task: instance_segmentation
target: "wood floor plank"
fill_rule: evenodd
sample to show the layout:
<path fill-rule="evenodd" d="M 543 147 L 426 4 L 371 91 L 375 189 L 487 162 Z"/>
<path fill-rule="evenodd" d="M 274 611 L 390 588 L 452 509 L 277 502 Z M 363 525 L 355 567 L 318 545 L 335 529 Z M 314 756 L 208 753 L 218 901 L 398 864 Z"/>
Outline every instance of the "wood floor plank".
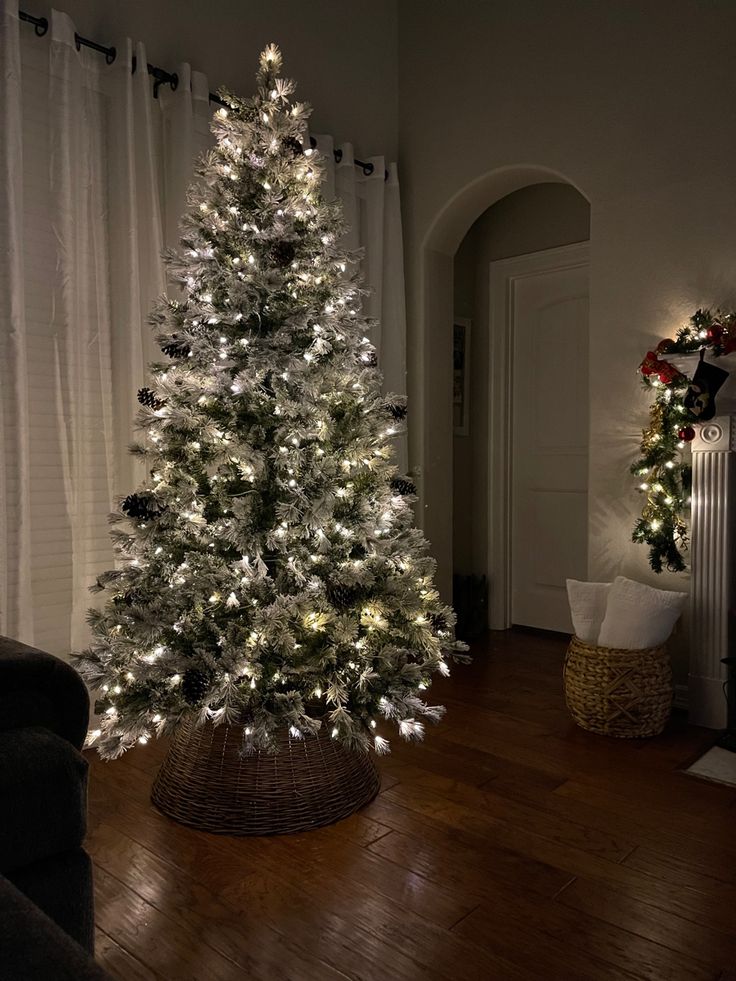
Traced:
<path fill-rule="evenodd" d="M 720 839 L 712 835 L 708 840 L 699 840 L 688 834 L 672 831 L 672 824 L 677 822 L 676 814 L 664 825 L 660 818 L 653 820 L 650 812 L 630 805 L 615 811 L 606 808 L 605 802 L 599 799 L 593 804 L 594 794 L 586 795 L 585 801 L 538 789 L 529 781 L 499 777 L 481 787 L 501 797 L 524 803 L 535 808 L 544 814 L 552 814 L 561 820 L 574 822 L 637 844 L 666 857 L 670 863 L 687 865 L 704 871 L 723 882 L 736 883 L 736 861 L 724 861 L 724 849 Z"/>
<path fill-rule="evenodd" d="M 723 882 L 720 877 L 712 875 L 709 869 L 671 860 L 669 856 L 665 856 L 642 846 L 635 849 L 623 860 L 623 864 L 671 884 L 678 888 L 691 888 L 715 897 L 719 902 L 731 906 L 736 910 L 736 886 L 731 882 Z M 732 865 L 728 870 L 728 874 L 733 875 L 734 870 Z M 723 863 L 725 867 L 730 863 Z"/>
<path fill-rule="evenodd" d="M 161 977 L 146 966 L 98 927 L 95 928 L 95 959 L 102 968 L 118 981 L 157 981 Z"/>
<path fill-rule="evenodd" d="M 215 951 L 218 956 L 236 965 L 244 977 L 264 976 L 279 981 L 287 981 L 298 973 L 306 981 L 342 981 L 344 973 L 332 968 L 326 961 L 312 957 L 302 948 L 295 948 L 286 929 L 278 932 L 262 921 L 256 928 L 246 917 L 223 902 L 217 894 L 162 860 L 159 856 L 111 827 L 100 824 L 92 834 L 90 844 L 97 865 L 165 916 L 192 940 Z M 254 899 L 262 889 L 262 875 L 255 872 L 245 878 L 249 895 Z"/>
<path fill-rule="evenodd" d="M 645 901 L 664 910 L 674 910 L 696 923 L 707 925 L 714 924 L 726 931 L 736 933 L 736 907 L 722 903 L 724 895 L 715 890 L 703 891 L 688 886 L 674 890 L 670 883 L 630 868 L 539 837 L 518 832 L 507 833 L 500 824 L 495 839 L 502 846 L 488 844 L 486 838 L 455 829 L 452 834 L 452 850 L 462 867 L 471 866 L 470 876 L 479 875 L 494 859 L 498 866 L 493 876 L 504 881 L 515 878 L 524 890 L 537 891 L 557 879 L 561 888 L 573 878 L 583 877 L 607 884 L 625 894 Z M 404 828 L 404 834 L 388 835 L 374 843 L 370 848 L 427 877 L 435 877 L 446 846 L 442 844 L 449 831 L 437 819 L 381 801 L 372 808 L 392 808 L 390 814 L 384 811 L 381 820 Z M 474 861 L 475 853 L 483 857 Z"/>
<path fill-rule="evenodd" d="M 682 954 L 708 966 L 715 976 L 719 970 L 736 964 L 736 938 L 709 925 L 697 923 L 673 911 L 660 909 L 629 895 L 622 894 L 604 884 L 579 878 L 563 890 L 554 901 L 584 915 L 593 917 L 650 940 L 673 952 Z"/>
<path fill-rule="evenodd" d="M 583 981 L 621 981 L 633 978 L 660 981 L 665 978 L 677 977 L 679 981 L 713 981 L 713 971 L 707 966 L 693 961 L 660 945 L 588 916 L 553 903 L 541 909 L 507 894 L 500 896 L 497 904 L 481 906 L 458 925 L 454 931 L 467 935 L 484 937 L 521 966 L 538 970 L 540 978 L 561 977 Z M 525 941 L 532 921 L 538 943 L 531 946 Z"/>
<path fill-rule="evenodd" d="M 434 830 L 428 834 L 417 833 L 418 826 L 415 821 L 406 822 L 412 829 L 412 834 L 394 831 L 371 845 L 370 850 L 434 883 L 439 889 L 445 880 L 458 889 L 464 887 L 481 902 L 485 897 L 490 883 L 499 881 L 507 885 L 514 885 L 539 897 L 550 899 L 573 877 L 535 860 L 489 844 L 481 853 L 467 846 L 458 846 L 457 840 L 443 844 Z"/>
<path fill-rule="evenodd" d="M 426 747 L 422 747 L 421 759 L 423 771 L 439 775 L 474 786 L 479 786 L 497 775 L 497 770 L 491 766 L 489 758 L 481 759 L 485 754 L 477 753 L 475 759 L 470 759 L 467 752 L 446 741 L 441 747 L 433 740 Z M 403 747 L 399 747 L 386 759 L 382 761 L 382 770 L 393 778 L 393 784 L 406 781 L 416 769 L 416 754 L 403 752 Z"/>
<path fill-rule="evenodd" d="M 96 918 L 103 931 L 127 951 L 135 952 L 136 956 L 166 981 L 200 981 L 204 978 L 213 981 L 235 981 L 243 977 L 243 968 L 221 955 L 198 937 L 194 937 L 184 928 L 108 873 L 100 866 L 95 866 Z M 254 975 L 265 980 L 265 975 Z"/>
<path fill-rule="evenodd" d="M 601 787 L 592 782 L 578 779 L 569 780 L 556 789 L 555 793 L 583 803 L 592 803 L 599 808 L 613 814 L 629 815 L 636 811 L 637 818 L 653 830 L 661 826 L 706 843 L 711 842 L 717 835 L 722 851 L 736 858 L 736 841 L 732 835 L 734 816 L 730 801 L 713 797 L 709 792 L 714 785 L 680 775 L 676 778 L 685 785 L 674 795 L 665 786 L 653 787 L 644 779 L 632 773 L 629 786 L 622 786 L 618 780 L 611 780 L 609 787 Z M 708 791 L 700 788 L 703 783 Z"/>
<path fill-rule="evenodd" d="M 368 979 L 387 976 L 407 957 L 412 962 L 419 978 L 441 977 L 453 981 L 474 981 L 481 978 L 494 977 L 516 979 L 525 976 L 504 956 L 477 943 L 475 937 L 462 938 L 404 910 L 400 906 L 367 892 L 352 903 L 350 915 L 365 924 L 365 934 L 354 920 L 348 926 L 348 942 L 351 934 L 357 946 L 356 954 L 363 963 L 371 947 L 384 950 L 383 960 L 373 961 L 367 975 Z M 247 902 L 248 898 L 237 884 L 224 893 L 229 901 Z M 326 898 L 318 886 L 309 886 L 307 897 L 311 904 L 323 904 Z M 365 937 L 370 937 L 371 944 L 365 942 Z M 407 970 L 405 966 L 401 973 L 402 978 Z"/>
<path fill-rule="evenodd" d="M 386 793 L 384 800 L 436 817 L 444 822 L 477 834 L 486 835 L 499 843 L 506 844 L 520 832 L 527 832 L 618 862 L 630 854 L 635 847 L 636 842 L 617 838 L 584 825 L 567 820 L 561 820 L 554 815 L 499 797 L 489 791 L 479 790 L 428 774 L 409 783 L 400 783 Z M 499 823 L 505 826 L 499 829 Z"/>

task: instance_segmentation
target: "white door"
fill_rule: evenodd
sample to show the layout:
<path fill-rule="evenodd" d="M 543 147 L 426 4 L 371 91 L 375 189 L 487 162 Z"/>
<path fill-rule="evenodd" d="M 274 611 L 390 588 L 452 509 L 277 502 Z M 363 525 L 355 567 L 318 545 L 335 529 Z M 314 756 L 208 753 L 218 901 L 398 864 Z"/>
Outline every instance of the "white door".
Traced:
<path fill-rule="evenodd" d="M 506 516 L 510 528 L 507 608 L 511 623 L 564 632 L 572 632 L 565 586 L 565 578 L 587 579 L 588 387 L 588 263 L 587 243 L 524 256 L 498 263 L 505 285 L 511 411 L 508 457 L 510 467 L 509 500 Z M 500 286 L 498 274 L 491 279 Z"/>

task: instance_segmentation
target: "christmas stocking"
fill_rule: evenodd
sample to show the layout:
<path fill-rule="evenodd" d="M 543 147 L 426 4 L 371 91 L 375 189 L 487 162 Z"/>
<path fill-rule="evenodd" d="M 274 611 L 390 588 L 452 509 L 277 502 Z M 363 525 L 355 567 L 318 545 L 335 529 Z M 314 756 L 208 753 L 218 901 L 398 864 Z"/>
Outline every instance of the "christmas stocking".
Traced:
<path fill-rule="evenodd" d="M 715 396 L 729 375 L 727 371 L 715 365 L 704 361 L 705 350 L 701 350 L 699 363 L 684 399 L 684 404 L 699 421 L 706 421 L 712 419 L 716 413 L 715 402 Z"/>

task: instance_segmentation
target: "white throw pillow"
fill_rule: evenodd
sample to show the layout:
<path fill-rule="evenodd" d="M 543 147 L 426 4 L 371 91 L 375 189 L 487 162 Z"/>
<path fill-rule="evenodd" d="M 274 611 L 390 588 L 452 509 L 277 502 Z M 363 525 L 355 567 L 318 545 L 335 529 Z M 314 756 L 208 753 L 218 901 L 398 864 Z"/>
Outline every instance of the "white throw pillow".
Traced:
<path fill-rule="evenodd" d="M 569 579 L 566 582 L 572 621 L 575 634 L 581 641 L 594 645 L 598 643 L 599 632 L 606 613 L 608 595 L 611 587 L 611 583 L 586 582 Z"/>
<path fill-rule="evenodd" d="M 657 589 L 618 575 L 609 592 L 606 614 L 601 627 L 598 644 L 604 647 L 633 650 L 653 647 L 663 644 L 669 637 L 683 609 L 687 597 L 686 593 Z"/>

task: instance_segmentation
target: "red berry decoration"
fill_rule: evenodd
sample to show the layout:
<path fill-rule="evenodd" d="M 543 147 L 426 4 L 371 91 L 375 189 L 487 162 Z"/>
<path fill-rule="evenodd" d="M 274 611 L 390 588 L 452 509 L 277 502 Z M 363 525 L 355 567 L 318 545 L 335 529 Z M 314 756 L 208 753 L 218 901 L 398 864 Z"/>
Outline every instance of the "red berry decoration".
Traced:
<path fill-rule="evenodd" d="M 640 372 L 645 376 L 649 376 L 658 373 L 660 366 L 657 354 L 653 351 L 648 351 L 640 366 Z"/>
<path fill-rule="evenodd" d="M 696 433 L 692 426 L 687 426 L 682 428 L 678 432 L 678 436 L 680 440 L 684 442 L 688 442 L 692 441 L 695 437 Z"/>
<path fill-rule="evenodd" d="M 669 362 L 665 361 L 658 361 L 657 366 L 658 376 L 661 383 L 667 385 L 671 384 L 678 380 L 681 376 L 681 374 L 675 366 Z"/>

